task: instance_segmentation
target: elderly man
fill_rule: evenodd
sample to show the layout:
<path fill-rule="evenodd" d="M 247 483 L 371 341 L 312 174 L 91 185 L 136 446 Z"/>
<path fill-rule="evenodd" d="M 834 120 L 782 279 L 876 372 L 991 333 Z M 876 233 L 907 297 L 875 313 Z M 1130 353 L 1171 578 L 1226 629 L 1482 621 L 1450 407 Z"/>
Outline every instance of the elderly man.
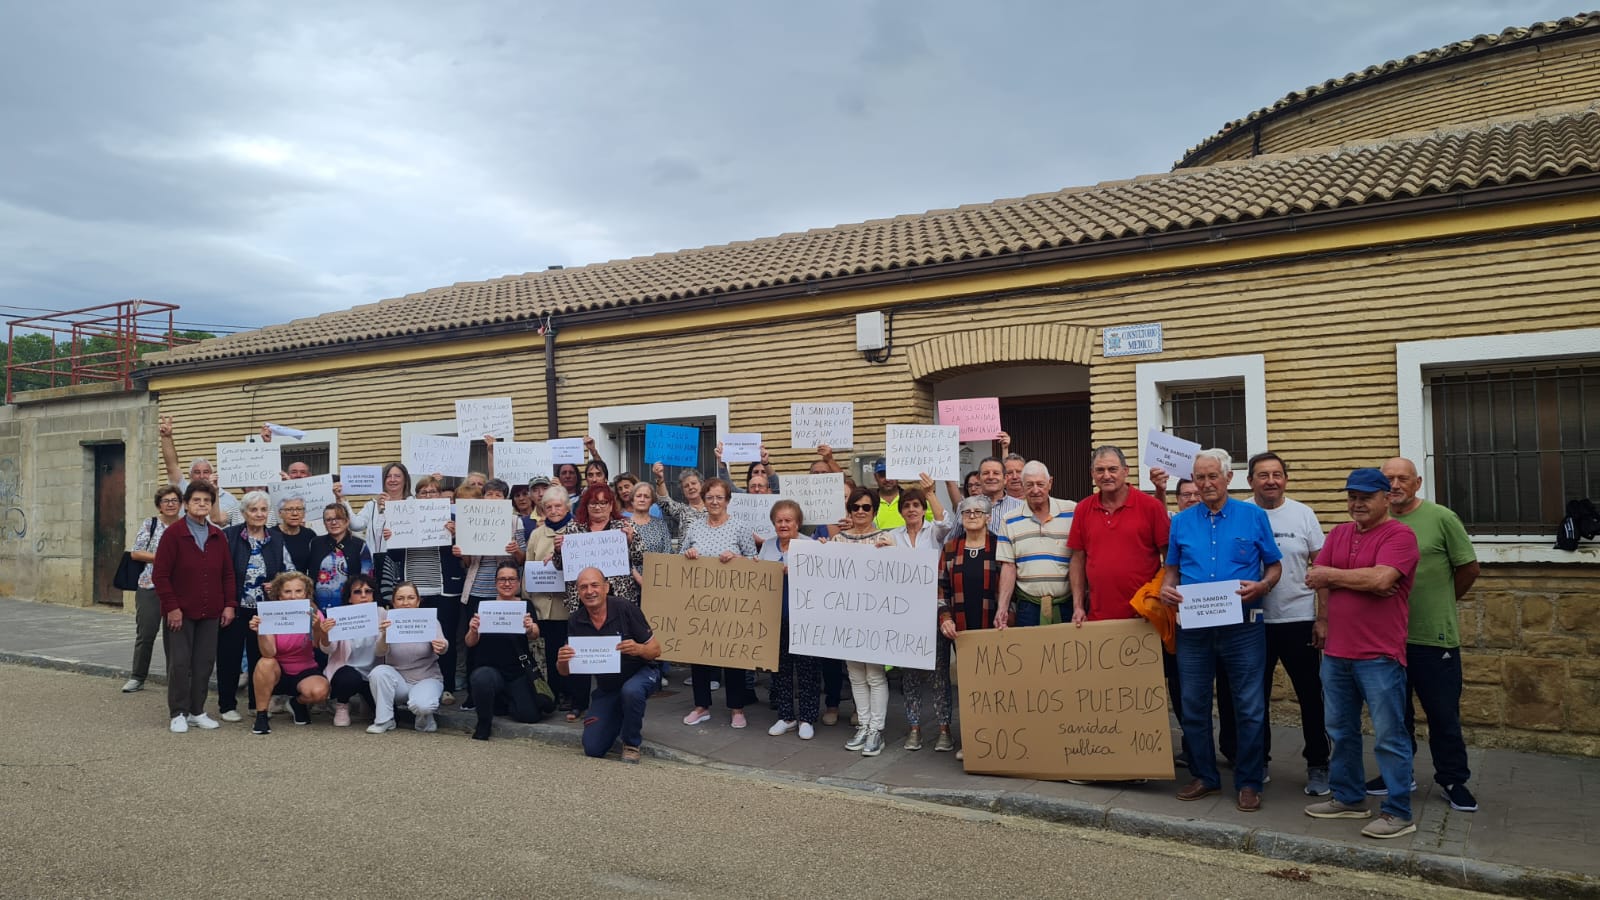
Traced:
<path fill-rule="evenodd" d="M 1022 469 L 1024 505 L 1006 520 L 1004 533 L 997 535 L 996 560 L 1001 565 L 994 622 L 997 630 L 1013 625 L 1028 626 L 1060 622 L 1069 617 L 1070 588 L 1069 575 L 1071 553 L 1067 545 L 1073 518 L 1075 503 L 1050 496 L 1052 478 L 1043 462 L 1030 461 Z M 1018 601 L 1014 621 L 1011 612 L 1012 598 Z"/>
<path fill-rule="evenodd" d="M 1228 497 L 1232 458 L 1224 449 L 1201 450 L 1193 464 L 1193 481 L 1200 488 L 1201 502 L 1172 519 L 1172 524 L 1161 598 L 1175 609 L 1184 603 L 1178 586 L 1238 580 L 1243 614 L 1241 622 L 1202 627 L 1178 627 L 1177 652 L 1181 684 L 1181 719 L 1194 779 L 1176 795 L 1182 801 L 1198 800 L 1221 790 L 1212 730 L 1213 679 L 1218 661 L 1223 663 L 1235 701 L 1238 748 L 1235 772 L 1238 810 L 1251 812 L 1259 810 L 1264 775 L 1266 711 L 1261 673 L 1265 666 L 1266 640 L 1260 603 L 1281 578 L 1281 559 L 1267 516 L 1260 508 Z"/>
<path fill-rule="evenodd" d="M 1320 670 L 1326 706 L 1326 726 L 1333 745 L 1331 768 L 1332 799 L 1305 807 L 1307 815 L 1318 818 L 1370 818 L 1362 791 L 1362 703 L 1369 709 L 1375 735 L 1375 753 L 1386 789 L 1380 817 L 1361 830 L 1364 835 L 1380 839 L 1395 838 L 1417 831 L 1411 814 L 1412 758 L 1401 709 L 1406 703 L 1408 602 L 1418 565 L 1418 543 L 1413 531 L 1389 516 L 1390 481 L 1378 469 L 1354 469 L 1345 485 L 1350 522 L 1336 526 L 1304 578 L 1305 584 L 1325 598 L 1325 616 L 1317 618 L 1316 631 L 1326 644 Z"/>
<path fill-rule="evenodd" d="M 621 657 L 620 673 L 595 675 L 582 741 L 585 754 L 591 757 L 604 757 L 621 737 L 623 762 L 640 762 L 643 724 L 647 698 L 660 686 L 660 667 L 648 664 L 659 657 L 662 650 L 639 606 L 609 597 L 609 583 L 598 568 L 588 567 L 580 572 L 575 584 L 581 608 L 570 616 L 567 638 L 615 637 Z M 570 675 L 570 662 L 576 654 L 570 644 L 559 649 L 556 668 L 563 677 Z"/>
<path fill-rule="evenodd" d="M 183 477 L 175 444 L 174 418 L 170 416 L 161 416 L 158 425 L 158 433 L 168 482 L 186 493 L 190 483 L 203 481 L 212 484 L 218 499 L 210 511 L 210 520 L 220 526 L 227 527 L 237 514 L 238 521 L 243 521 L 242 510 L 237 499 L 217 484 L 217 474 L 210 461 L 202 457 L 193 460 L 187 472 L 187 477 Z"/>
<path fill-rule="evenodd" d="M 1068 543 L 1071 552 L 1069 579 L 1073 602 L 1073 623 L 1139 617 L 1129 602 L 1137 591 L 1161 571 L 1169 534 L 1169 519 L 1164 505 L 1151 496 L 1131 488 L 1127 480 L 1129 471 L 1124 453 L 1118 447 L 1107 445 L 1096 449 L 1092 455 L 1091 476 L 1099 491 L 1076 503 Z"/>
<path fill-rule="evenodd" d="M 1389 480 L 1389 513 L 1416 533 L 1420 558 L 1410 599 L 1406 666 L 1409 696 L 1419 701 L 1427 719 L 1429 744 L 1435 771 L 1434 777 L 1453 809 L 1468 812 L 1478 809 L 1476 798 L 1466 786 L 1471 774 L 1459 717 L 1463 681 L 1457 603 L 1470 590 L 1480 572 L 1470 538 L 1456 513 L 1419 495 L 1423 480 L 1412 461 L 1398 456 L 1385 463 L 1381 473 Z M 1413 703 L 1408 700 L 1403 713 L 1414 751 L 1416 746 Z M 1381 797 L 1386 789 L 1381 777 L 1368 781 L 1368 793 Z"/>

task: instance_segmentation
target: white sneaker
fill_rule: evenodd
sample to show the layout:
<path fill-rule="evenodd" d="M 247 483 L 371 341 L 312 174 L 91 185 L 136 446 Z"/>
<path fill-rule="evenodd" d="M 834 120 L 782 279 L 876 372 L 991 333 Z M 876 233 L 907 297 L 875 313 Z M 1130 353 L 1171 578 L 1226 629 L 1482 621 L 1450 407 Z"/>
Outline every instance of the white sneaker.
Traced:
<path fill-rule="evenodd" d="M 193 726 L 206 730 L 212 730 L 220 728 L 220 723 L 212 719 L 207 714 L 203 713 L 202 714 L 187 717 L 187 724 Z"/>
<path fill-rule="evenodd" d="M 242 721 L 242 715 L 235 710 L 229 710 L 221 713 L 221 719 L 227 722 L 234 723 Z"/>
<path fill-rule="evenodd" d="M 179 714 L 172 719 L 170 723 L 170 731 L 174 733 L 186 733 L 189 729 L 187 717 L 183 714 Z"/>
<path fill-rule="evenodd" d="M 131 693 L 141 691 L 144 686 L 144 681 L 136 678 L 129 678 L 121 688 L 121 692 L 126 693 Z"/>
<path fill-rule="evenodd" d="M 371 734 L 381 734 L 393 730 L 397 727 L 394 719 L 389 720 L 381 723 L 376 722 L 368 727 L 366 731 Z"/>
<path fill-rule="evenodd" d="M 780 736 L 796 729 L 797 725 L 796 721 L 792 720 L 782 720 L 780 719 L 770 727 L 768 733 L 772 736 Z"/>
<path fill-rule="evenodd" d="M 798 727 L 798 735 L 801 740 L 810 740 L 814 738 L 815 734 L 814 726 L 810 723 L 805 722 L 801 722 Z"/>
<path fill-rule="evenodd" d="M 287 695 L 275 695 L 271 697 L 268 706 L 268 710 L 269 714 L 283 714 L 289 712 L 288 699 Z"/>
<path fill-rule="evenodd" d="M 414 727 L 418 732 L 429 733 L 437 732 L 437 725 L 433 713 L 417 713 Z"/>
<path fill-rule="evenodd" d="M 715 691 L 719 690 L 721 687 L 721 683 L 715 679 L 710 682 L 710 690 Z"/>

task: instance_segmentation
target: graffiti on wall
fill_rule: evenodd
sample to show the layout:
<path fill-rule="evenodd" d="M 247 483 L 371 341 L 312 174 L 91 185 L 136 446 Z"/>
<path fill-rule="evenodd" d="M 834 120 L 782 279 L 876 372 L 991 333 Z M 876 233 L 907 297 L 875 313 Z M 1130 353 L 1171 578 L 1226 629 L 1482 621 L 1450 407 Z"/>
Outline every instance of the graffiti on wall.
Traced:
<path fill-rule="evenodd" d="M 28 535 L 28 522 L 27 515 L 23 507 L 21 476 L 16 460 L 12 458 L 0 458 L 0 507 L 4 508 L 0 515 L 0 541 L 22 540 Z"/>

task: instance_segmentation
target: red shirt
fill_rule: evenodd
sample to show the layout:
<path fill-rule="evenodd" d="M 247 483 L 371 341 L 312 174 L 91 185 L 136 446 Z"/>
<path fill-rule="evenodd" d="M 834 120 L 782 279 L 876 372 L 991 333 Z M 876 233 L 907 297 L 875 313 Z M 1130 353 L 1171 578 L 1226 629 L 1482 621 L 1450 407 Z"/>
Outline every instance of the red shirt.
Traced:
<path fill-rule="evenodd" d="M 1331 531 L 1314 565 L 1342 569 L 1357 569 L 1388 565 L 1402 572 L 1393 594 L 1385 596 L 1342 588 L 1330 588 L 1328 598 L 1328 633 L 1324 651 L 1328 656 L 1356 660 L 1393 658 L 1403 667 L 1406 663 L 1406 646 L 1408 630 L 1408 600 L 1419 558 L 1418 544 L 1414 532 L 1402 522 L 1391 518 L 1366 532 L 1359 532 L 1354 522 L 1343 523 Z"/>
<path fill-rule="evenodd" d="M 1067 547 L 1084 555 L 1088 595 L 1088 619 L 1095 620 L 1139 618 L 1139 614 L 1128 604 L 1135 593 L 1153 578 L 1162 565 L 1162 551 L 1169 539 L 1169 517 L 1163 505 L 1152 497 L 1130 487 L 1125 503 L 1114 511 L 1107 511 L 1095 493 L 1076 505 Z"/>

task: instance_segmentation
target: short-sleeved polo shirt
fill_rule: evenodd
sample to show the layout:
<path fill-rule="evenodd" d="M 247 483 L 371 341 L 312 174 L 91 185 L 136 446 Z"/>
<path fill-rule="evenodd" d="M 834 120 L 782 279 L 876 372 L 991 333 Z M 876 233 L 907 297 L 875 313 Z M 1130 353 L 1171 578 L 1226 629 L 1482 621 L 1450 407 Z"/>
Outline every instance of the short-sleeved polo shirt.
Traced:
<path fill-rule="evenodd" d="M 587 609 L 581 606 L 569 619 L 569 637 L 617 636 L 618 641 L 629 639 L 643 645 L 653 639 L 653 632 L 640 608 L 627 601 L 608 596 L 606 620 L 598 627 L 594 625 Z M 626 681 L 647 664 L 641 657 L 624 654 L 621 658 L 621 673 L 594 675 L 598 690 L 605 692 L 619 692 Z"/>
<path fill-rule="evenodd" d="M 998 563 L 1014 562 L 1017 570 L 1015 586 L 1033 597 L 1065 598 L 1071 596 L 1067 577 L 1071 554 L 1067 544 L 1072 524 L 1075 506 L 1074 502 L 1051 497 L 1047 518 L 1042 521 L 1034 516 L 1025 503 L 1006 522 L 1004 534 L 997 536 L 996 559 Z"/>
<path fill-rule="evenodd" d="M 1160 553 L 1169 540 L 1169 520 L 1165 506 L 1140 490 L 1130 489 L 1124 503 L 1113 511 L 1105 508 L 1098 493 L 1090 495 L 1076 505 L 1068 542 L 1071 551 L 1083 554 L 1088 591 L 1088 619 L 1093 620 L 1136 618 L 1140 615 L 1127 601 L 1160 570 L 1162 560 Z"/>
<path fill-rule="evenodd" d="M 1229 498 L 1215 514 L 1202 502 L 1175 516 L 1171 523 L 1167 564 L 1178 568 L 1182 585 L 1234 580 L 1260 580 L 1266 567 L 1281 560 L 1281 554 L 1273 536 L 1270 520 L 1260 507 Z"/>
<path fill-rule="evenodd" d="M 1392 594 L 1385 596 L 1343 588 L 1330 588 L 1328 594 L 1328 633 L 1324 652 L 1331 657 L 1358 660 L 1390 657 L 1404 667 L 1407 661 L 1408 599 L 1413 591 L 1419 558 L 1418 539 L 1408 526 L 1392 518 L 1362 533 L 1353 522 L 1342 523 L 1332 531 L 1316 559 L 1316 565 L 1347 570 L 1390 565 L 1402 574 Z"/>

